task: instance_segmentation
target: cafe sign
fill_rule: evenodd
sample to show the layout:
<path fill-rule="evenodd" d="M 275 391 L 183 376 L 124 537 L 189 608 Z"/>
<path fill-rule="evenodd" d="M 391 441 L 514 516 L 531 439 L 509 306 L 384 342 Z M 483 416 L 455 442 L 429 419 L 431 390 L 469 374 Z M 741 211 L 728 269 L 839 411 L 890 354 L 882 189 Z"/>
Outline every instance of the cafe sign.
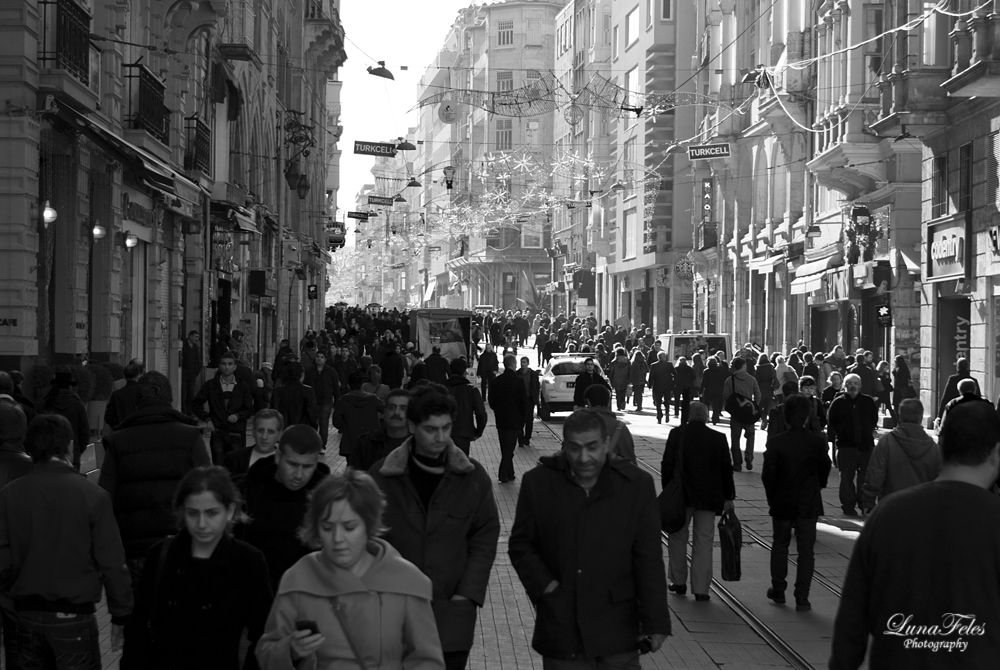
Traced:
<path fill-rule="evenodd" d="M 931 282 L 949 280 L 968 278 L 972 257 L 970 226 L 971 222 L 966 212 L 943 221 L 928 224 L 928 244 L 926 252 L 927 281 Z"/>

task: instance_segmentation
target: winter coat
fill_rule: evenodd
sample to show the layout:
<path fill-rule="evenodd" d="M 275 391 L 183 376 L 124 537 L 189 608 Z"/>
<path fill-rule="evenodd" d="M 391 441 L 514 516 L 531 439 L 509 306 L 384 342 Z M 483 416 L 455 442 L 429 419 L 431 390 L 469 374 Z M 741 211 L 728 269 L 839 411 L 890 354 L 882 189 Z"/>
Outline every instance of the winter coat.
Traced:
<path fill-rule="evenodd" d="M 192 411 L 202 420 L 211 420 L 216 430 L 246 436 L 246 422 L 253 414 L 254 401 L 251 387 L 236 377 L 235 386 L 227 403 L 224 399 L 220 376 L 205 382 L 191 402 Z M 228 423 L 228 417 L 235 413 L 238 418 L 236 423 Z M 208 403 L 208 412 L 203 406 Z"/>
<path fill-rule="evenodd" d="M 385 404 L 373 394 L 355 390 L 346 394 L 337 402 L 332 417 L 333 426 L 342 433 L 340 448 L 340 454 L 344 456 L 351 454 L 358 439 L 362 435 L 381 427 L 380 421 Z"/>
<path fill-rule="evenodd" d="M 519 379 L 524 383 L 529 403 L 533 406 L 538 405 L 540 394 L 540 376 L 538 371 L 530 368 L 520 368 L 515 372 Z"/>
<path fill-rule="evenodd" d="M 593 374 L 589 374 L 585 372 L 580 373 L 575 380 L 573 405 L 579 407 L 585 407 L 587 404 L 584 395 L 588 387 L 594 384 L 601 384 L 610 390 L 611 387 L 607 379 L 599 373 L 596 368 Z"/>
<path fill-rule="evenodd" d="M 566 660 L 584 655 L 590 658 L 635 651 L 638 634 L 670 634 L 670 620 L 666 600 L 666 580 L 662 553 L 659 509 L 652 477 L 631 463 L 610 454 L 589 496 L 574 480 L 564 452 L 542 457 L 537 466 L 524 475 L 507 553 L 536 611 L 532 647 L 545 657 Z M 558 581 L 558 588 L 547 594 L 543 593 L 552 581 Z"/>
<path fill-rule="evenodd" d="M 753 400 L 754 404 L 759 408 L 761 404 L 762 396 L 761 390 L 756 379 L 744 370 L 739 370 L 734 373 L 730 373 L 725 380 L 723 387 L 723 402 L 728 401 L 729 397 L 735 393 L 739 394 L 746 398 Z"/>
<path fill-rule="evenodd" d="M 310 494 L 330 472 L 326 463 L 320 461 L 309 482 L 299 490 L 292 491 L 275 479 L 278 465 L 272 458 L 259 460 L 251 467 L 242 484 L 246 512 L 253 521 L 237 526 L 237 537 L 260 550 L 264 555 L 272 589 L 276 588 L 282 574 L 297 561 L 311 551 L 298 538 L 297 533 L 307 509 Z"/>
<path fill-rule="evenodd" d="M 349 629 L 350 637 L 369 670 L 444 670 L 444 661 L 430 603 L 431 581 L 385 540 L 376 538 L 369 541 L 369 551 L 374 554 L 374 561 L 362 578 L 333 565 L 318 552 L 311 553 L 296 563 L 283 577 L 256 653 L 263 670 L 344 670 L 358 667 L 351 644 L 345 635 L 333 607 L 340 605 Z M 296 630 L 296 621 L 313 620 L 326 639 L 316 652 L 296 664 L 292 661 L 291 638 Z"/>
<path fill-rule="evenodd" d="M 729 375 L 725 370 L 718 366 L 714 367 L 710 366 L 705 369 L 701 386 L 702 396 L 706 402 L 722 402 L 724 384 Z"/>
<path fill-rule="evenodd" d="M 754 375 L 756 379 L 763 398 L 770 398 L 774 396 L 777 377 L 775 367 L 769 362 L 759 365 L 755 368 Z"/>
<path fill-rule="evenodd" d="M 611 410 L 605 407 L 596 407 L 605 423 L 609 441 L 608 451 L 634 464 L 636 463 L 634 439 L 626 424 L 617 418 Z M 614 438 L 617 431 L 618 437 Z"/>
<path fill-rule="evenodd" d="M 333 405 L 342 395 L 342 380 L 346 387 L 346 380 L 340 379 L 335 368 L 326 363 L 321 371 L 318 367 L 312 367 L 305 371 L 304 384 L 313 389 L 315 396 L 316 405 Z"/>
<path fill-rule="evenodd" d="M 674 374 L 674 368 L 672 363 L 668 361 L 658 361 L 650 366 L 649 380 L 651 389 L 654 396 L 671 396 L 673 392 Z"/>
<path fill-rule="evenodd" d="M 26 453 L 23 446 L 19 443 L 8 441 L 2 433 L 4 428 L 0 425 L 0 439 L 4 439 L 0 444 L 0 489 L 29 472 L 33 465 L 32 460 Z"/>
<path fill-rule="evenodd" d="M 424 360 L 427 367 L 427 377 L 430 381 L 441 384 L 445 383 L 450 374 L 449 361 L 440 354 L 433 353 Z"/>
<path fill-rule="evenodd" d="M 394 351 L 389 351 L 383 357 L 380 365 L 382 369 L 382 380 L 384 384 L 388 386 L 390 390 L 402 387 L 404 376 L 405 378 L 405 367 L 402 356 Z"/>
<path fill-rule="evenodd" d="M 607 371 L 608 376 L 608 380 L 612 387 L 616 389 L 624 389 L 629 383 L 631 375 L 631 365 L 626 357 L 622 356 L 617 356 L 611 363 Z"/>
<path fill-rule="evenodd" d="M 861 378 L 861 394 L 872 396 L 877 396 L 876 381 L 878 376 L 875 370 L 869 364 L 862 362 L 857 362 L 848 369 L 848 374 L 858 374 Z"/>
<path fill-rule="evenodd" d="M 512 429 L 519 429 L 523 427 L 529 411 L 531 411 L 523 381 L 519 378 L 513 370 L 506 369 L 504 373 L 495 378 L 491 384 L 488 396 L 490 406 L 494 411 L 494 420 L 499 430 Z"/>
<path fill-rule="evenodd" d="M 488 417 L 483 399 L 479 389 L 475 388 L 464 375 L 452 375 L 445 384 L 456 403 L 457 407 L 451 433 L 452 435 L 472 440 L 481 437 L 487 425 Z"/>
<path fill-rule="evenodd" d="M 782 385 L 789 381 L 798 382 L 798 374 L 794 369 L 786 363 L 780 365 L 775 368 L 775 394 L 780 394 Z"/>
<path fill-rule="evenodd" d="M 312 388 L 296 380 L 287 382 L 274 390 L 271 400 L 271 408 L 280 412 L 284 419 L 285 428 L 294 425 L 306 425 L 318 430 L 318 414 L 316 397 Z"/>
<path fill-rule="evenodd" d="M 644 357 L 640 356 L 630 363 L 631 367 L 629 377 L 629 382 L 634 388 L 639 389 L 645 386 L 647 378 L 649 372 L 649 368 Z"/>
<path fill-rule="evenodd" d="M 762 477 L 771 516 L 779 519 L 792 520 L 800 518 L 814 519 L 824 514 L 821 490 L 826 487 L 831 465 L 826 440 L 803 427 L 799 427 L 768 437 L 764 459 Z"/>
<path fill-rule="evenodd" d="M 943 418 L 945 408 L 950 401 L 960 396 L 958 389 L 958 382 L 964 379 L 969 378 L 976 382 L 976 395 L 981 395 L 981 390 L 978 381 L 967 373 L 960 373 L 948 377 L 945 388 L 942 394 L 937 415 L 937 418 Z"/>
<path fill-rule="evenodd" d="M 725 435 L 707 427 L 703 421 L 690 421 L 684 426 L 672 429 L 668 435 L 661 463 L 661 480 L 664 487 L 670 482 L 677 464 L 677 456 L 683 439 L 683 459 L 682 482 L 686 506 L 699 510 L 713 511 L 717 515 L 722 513 L 725 501 L 735 499 L 735 488 L 728 444 Z"/>
<path fill-rule="evenodd" d="M 253 650 L 263 631 L 273 597 L 264 557 L 260 551 L 225 534 L 208 560 L 192 559 L 192 537 L 184 528 L 169 543 L 165 559 L 161 564 L 163 540 L 152 546 L 147 554 L 132 618 L 126 626 L 124 651 L 120 666 L 124 670 L 238 670 L 242 631 L 247 627 L 250 646 L 242 666 L 243 670 L 255 670 L 258 666 Z M 158 572 L 160 576 L 159 589 L 155 586 Z"/>
<path fill-rule="evenodd" d="M 104 419 L 106 426 L 113 430 L 132 413 L 136 410 L 138 403 L 138 382 L 134 380 L 127 380 L 124 386 L 112 393 L 106 406 Z"/>
<path fill-rule="evenodd" d="M 872 449 L 874 439 L 873 434 L 877 425 L 878 415 L 876 401 L 870 396 L 860 393 L 853 399 L 845 392 L 834 399 L 828 412 L 828 422 L 829 428 L 836 436 L 838 449 L 847 448 L 858 448 L 862 451 L 868 451 Z M 856 433 L 853 416 L 855 408 L 857 412 L 860 426 L 860 436 Z"/>
<path fill-rule="evenodd" d="M 498 370 L 498 358 L 494 351 L 485 351 L 479 355 L 479 361 L 477 367 L 477 376 L 482 377 L 493 376 L 497 374 Z"/>
<path fill-rule="evenodd" d="M 689 365 L 676 365 L 674 368 L 674 390 L 678 393 L 688 389 L 694 388 L 696 377 L 695 370 Z"/>
<path fill-rule="evenodd" d="M 906 398 L 903 394 L 905 388 L 911 385 L 911 375 L 908 368 L 894 368 L 892 372 L 893 381 L 892 388 L 893 388 L 892 401 L 894 406 L 898 406 L 902 400 Z"/>
<path fill-rule="evenodd" d="M 433 587 L 432 605 L 442 649 L 447 652 L 469 650 L 473 644 L 477 608 L 484 604 L 500 532 L 499 515 L 493 493 L 493 481 L 483 466 L 450 443 L 447 448 L 444 474 L 425 510 L 409 474 L 412 439 L 405 442 L 369 471 L 387 497 L 383 524 L 389 528 L 383 538 L 431 579 Z M 454 595 L 464 596 L 467 600 L 451 601 Z"/>
<path fill-rule="evenodd" d="M 38 413 L 56 413 L 66 418 L 69 422 L 74 431 L 74 464 L 79 468 L 80 457 L 90 443 L 90 427 L 86 407 L 75 392 L 66 388 L 62 388 L 55 391 L 54 395 L 50 394 L 46 395 L 39 407 Z"/>
<path fill-rule="evenodd" d="M 179 482 L 195 467 L 212 465 L 211 459 L 200 430 L 194 420 L 164 403 L 143 405 L 121 423 L 116 431 L 103 439 L 105 454 L 98 482 L 110 495 L 127 557 L 142 558 L 152 545 L 177 531 L 176 511 L 173 506 L 173 496 Z"/>
<path fill-rule="evenodd" d="M 880 501 L 890 494 L 936 479 L 942 467 L 942 454 L 938 445 L 919 424 L 901 423 L 889 433 L 880 438 L 871 455 L 864 484 L 862 488 L 864 508 L 869 510 L 875 506 L 876 500 Z"/>

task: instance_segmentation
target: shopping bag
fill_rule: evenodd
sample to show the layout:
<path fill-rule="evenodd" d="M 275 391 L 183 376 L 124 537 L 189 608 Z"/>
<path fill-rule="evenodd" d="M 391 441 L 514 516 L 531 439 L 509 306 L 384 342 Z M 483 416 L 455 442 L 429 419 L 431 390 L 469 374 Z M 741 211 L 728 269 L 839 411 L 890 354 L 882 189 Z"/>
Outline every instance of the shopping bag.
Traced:
<path fill-rule="evenodd" d="M 724 581 L 739 581 L 741 577 L 741 562 L 740 555 L 742 544 L 742 530 L 740 521 L 733 510 L 725 510 L 718 523 L 721 549 L 721 576 Z"/>
<path fill-rule="evenodd" d="M 687 510 L 684 498 L 683 487 L 683 466 L 684 440 L 683 429 L 681 429 L 678 451 L 672 477 L 658 496 L 660 510 L 661 528 L 663 532 L 672 533 L 679 531 L 687 523 Z"/>

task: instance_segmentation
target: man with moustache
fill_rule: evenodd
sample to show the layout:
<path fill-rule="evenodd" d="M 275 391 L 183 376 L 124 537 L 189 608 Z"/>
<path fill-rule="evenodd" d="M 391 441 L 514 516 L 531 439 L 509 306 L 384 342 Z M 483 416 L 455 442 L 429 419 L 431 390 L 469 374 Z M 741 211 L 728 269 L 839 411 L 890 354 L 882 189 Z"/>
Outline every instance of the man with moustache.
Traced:
<path fill-rule="evenodd" d="M 367 471 L 376 463 L 405 442 L 411 435 L 407 418 L 407 410 L 411 392 L 405 389 L 398 388 L 389 392 L 385 402 L 385 407 L 382 420 L 383 427 L 362 435 L 358 440 L 355 452 L 355 467 Z"/>

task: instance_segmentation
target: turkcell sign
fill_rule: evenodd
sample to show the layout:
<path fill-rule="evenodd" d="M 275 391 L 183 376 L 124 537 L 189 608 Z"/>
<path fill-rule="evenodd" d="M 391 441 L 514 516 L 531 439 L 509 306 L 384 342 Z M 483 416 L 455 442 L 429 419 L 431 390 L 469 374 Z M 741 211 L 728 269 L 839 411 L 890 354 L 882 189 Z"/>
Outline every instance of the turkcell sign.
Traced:
<path fill-rule="evenodd" d="M 386 206 L 393 207 L 393 197 L 370 195 L 368 197 L 368 205 Z"/>
<path fill-rule="evenodd" d="M 731 155 L 729 142 L 720 144 L 702 145 L 689 146 L 688 150 L 689 160 L 709 159 L 724 157 L 728 157 Z"/>
<path fill-rule="evenodd" d="M 396 144 L 392 143 L 381 143 L 373 142 L 355 141 L 354 146 L 354 154 L 370 155 L 375 156 L 388 156 L 393 157 L 397 154 Z"/>
<path fill-rule="evenodd" d="M 349 218 L 355 219 L 366 220 L 370 217 L 368 212 L 360 212 L 348 211 L 347 216 Z"/>

